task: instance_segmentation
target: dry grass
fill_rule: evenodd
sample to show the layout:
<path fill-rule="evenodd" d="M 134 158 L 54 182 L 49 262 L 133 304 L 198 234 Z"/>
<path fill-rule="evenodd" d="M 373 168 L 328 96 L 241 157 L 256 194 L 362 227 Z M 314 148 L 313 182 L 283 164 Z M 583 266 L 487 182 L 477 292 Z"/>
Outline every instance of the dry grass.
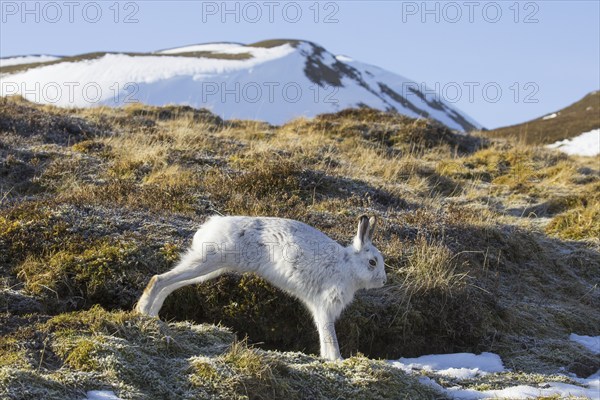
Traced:
<path fill-rule="evenodd" d="M 595 202 L 587 206 L 578 206 L 554 217 L 546 228 L 547 233 L 555 234 L 562 238 L 573 240 L 590 239 L 596 239 L 600 238 L 600 202 Z"/>
<path fill-rule="evenodd" d="M 205 111 L 182 107 L 150 107 L 136 105 L 121 109 L 62 110 L 6 99 L 0 108 L 0 264 L 1 277 L 37 300 L 47 311 L 80 309 L 97 303 L 111 309 L 130 308 L 151 275 L 170 269 L 196 228 L 210 213 L 267 215 L 301 219 L 347 245 L 355 232 L 355 218 L 362 213 L 379 214 L 382 223 L 374 240 L 386 258 L 391 284 L 381 290 L 360 293 L 338 323 L 339 338 L 344 356 L 359 351 L 371 357 L 396 357 L 438 352 L 496 350 L 517 368 L 542 369 L 564 366 L 564 358 L 543 355 L 570 333 L 595 334 L 600 318 L 597 310 L 600 261 L 598 234 L 598 161 L 574 158 L 533 146 L 459 135 L 431 122 L 368 110 L 350 110 L 275 127 L 251 121 L 223 121 Z M 265 348 L 317 352 L 315 329 L 298 302 L 252 275 L 226 276 L 209 283 L 176 291 L 165 303 L 163 318 L 222 323 Z M 228 361 L 222 359 L 216 364 L 197 361 L 198 374 L 212 374 Z M 32 304 L 4 301 L 12 314 L 33 312 Z M 532 336 L 541 346 L 534 354 L 523 355 L 519 348 Z M 258 372 L 259 391 L 268 386 L 270 371 Z M 263 351 L 239 350 L 245 358 L 257 354 L 267 363 Z"/>
<path fill-rule="evenodd" d="M 405 267 L 398 271 L 392 271 L 404 278 L 402 284 L 410 293 L 415 293 L 433 291 L 441 291 L 450 294 L 454 291 L 462 289 L 466 283 L 468 276 L 468 272 L 459 272 L 462 269 L 459 261 L 460 253 L 455 254 L 446 246 L 442 242 L 430 243 L 423 236 L 419 236 L 409 250 L 410 252 L 406 257 Z"/>

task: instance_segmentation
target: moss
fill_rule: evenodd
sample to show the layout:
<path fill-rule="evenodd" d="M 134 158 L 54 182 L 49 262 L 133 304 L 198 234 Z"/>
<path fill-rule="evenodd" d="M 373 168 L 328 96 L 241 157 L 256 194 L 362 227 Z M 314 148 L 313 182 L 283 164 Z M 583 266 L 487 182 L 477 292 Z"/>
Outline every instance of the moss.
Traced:
<path fill-rule="evenodd" d="M 100 304 L 109 307 L 120 307 L 131 308 L 139 295 L 139 290 L 145 283 L 145 278 L 150 270 L 147 262 L 151 262 L 155 265 L 171 265 L 172 261 L 167 260 L 168 255 L 157 251 L 152 247 L 129 238 L 124 239 L 101 239 L 90 241 L 78 249 L 69 248 L 56 251 L 43 258 L 30 258 L 21 263 L 15 270 L 18 277 L 25 283 L 25 287 L 32 293 L 48 297 L 50 302 L 55 297 L 62 301 L 79 295 L 79 303 L 70 301 L 71 305 Z"/>
<path fill-rule="evenodd" d="M 85 250 L 82 254 L 75 254 L 68 251 L 60 251 L 52 255 L 48 259 L 41 262 L 32 260 L 25 262 L 18 270 L 19 275 L 27 277 L 26 285 L 32 292 L 40 292 L 40 286 L 45 286 L 54 290 L 58 289 L 58 285 L 66 280 L 72 279 L 76 282 L 87 281 L 90 291 L 113 277 L 110 269 L 117 265 L 126 263 L 127 255 L 132 252 L 133 248 L 128 248 L 127 244 L 120 244 L 98 243 Z"/>
<path fill-rule="evenodd" d="M 160 250 L 166 262 L 173 264 L 179 260 L 182 249 L 178 244 L 167 242 L 162 246 Z"/>
<path fill-rule="evenodd" d="M 135 245 L 127 242 L 115 243 L 108 241 L 101 241 L 92 244 L 81 253 L 75 253 L 68 250 L 63 250 L 55 252 L 46 259 L 28 259 L 17 268 L 17 273 L 25 282 L 26 286 L 31 292 L 39 294 L 49 290 L 61 296 L 70 295 L 78 292 L 93 301 L 116 294 L 117 287 L 111 287 L 112 283 L 122 278 L 123 272 L 136 266 Z"/>
<path fill-rule="evenodd" d="M 97 341 L 86 339 L 79 339 L 76 343 L 66 354 L 65 361 L 72 368 L 84 371 L 91 371 L 98 368 L 99 364 L 96 360 L 98 353 L 102 348 Z M 69 335 L 75 335 L 75 332 L 68 332 Z"/>
<path fill-rule="evenodd" d="M 201 385 L 208 381 L 213 381 L 219 379 L 221 376 L 215 367 L 211 364 L 210 359 L 205 359 L 197 358 L 191 361 L 191 365 L 193 369 L 192 376 L 192 383 L 197 385 Z"/>
<path fill-rule="evenodd" d="M 18 204 L 0 212 L 0 251 L 0 262 L 4 265 L 13 266 L 18 262 L 25 259 L 28 255 L 41 254 L 46 251 L 56 248 L 68 235 L 68 224 L 49 208 L 47 203 L 42 201 L 34 201 Z"/>
<path fill-rule="evenodd" d="M 27 368 L 28 364 L 26 359 L 24 350 L 20 349 L 19 346 L 20 340 L 14 337 L 0 337 L 0 368 L 5 367 Z"/>
<path fill-rule="evenodd" d="M 176 245 L 166 245 L 163 252 L 155 251 L 163 245 L 130 235 L 113 238 L 100 238 L 105 235 L 102 227 L 93 216 L 74 218 L 70 215 L 74 209 L 57 206 L 49 202 L 28 202 L 3 210 L 0 215 L 0 270 L 4 276 L 16 275 L 23 281 L 30 292 L 39 295 L 43 294 L 51 304 L 57 298 L 70 301 L 71 306 L 97 302 L 109 306 L 130 307 L 138 296 L 138 287 L 142 287 L 151 265 L 155 267 L 172 265 Z"/>

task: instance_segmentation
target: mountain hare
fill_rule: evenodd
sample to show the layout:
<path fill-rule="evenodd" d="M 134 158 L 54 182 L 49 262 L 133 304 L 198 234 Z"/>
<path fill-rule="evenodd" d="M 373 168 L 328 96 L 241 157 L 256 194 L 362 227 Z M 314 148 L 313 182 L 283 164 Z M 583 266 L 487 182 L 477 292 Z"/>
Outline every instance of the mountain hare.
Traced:
<path fill-rule="evenodd" d="M 213 216 L 195 233 L 191 247 L 172 270 L 160 275 L 153 276 L 136 306 L 138 312 L 152 316 L 157 316 L 166 297 L 175 290 L 183 286 L 200 283 L 217 277 L 227 272 L 254 272 L 272 284 L 301 300 L 312 314 L 319 334 L 321 357 L 331 360 L 341 359 L 334 323 L 352 299 L 356 290 L 382 287 L 386 281 L 383 256 L 371 243 L 377 219 L 364 216 L 359 217 L 357 233 L 351 245 L 343 247 L 320 231 L 301 222 L 282 218 L 233 216 L 229 217 Z"/>

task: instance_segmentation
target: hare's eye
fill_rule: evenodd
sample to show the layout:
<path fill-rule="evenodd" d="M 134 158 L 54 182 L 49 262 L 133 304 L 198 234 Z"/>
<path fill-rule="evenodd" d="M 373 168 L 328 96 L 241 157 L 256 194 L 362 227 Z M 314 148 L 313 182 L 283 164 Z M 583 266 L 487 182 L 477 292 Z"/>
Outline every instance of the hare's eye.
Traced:
<path fill-rule="evenodd" d="M 370 258 L 369 263 L 371 267 L 375 267 L 376 265 L 376 261 L 375 259 L 371 259 Z"/>

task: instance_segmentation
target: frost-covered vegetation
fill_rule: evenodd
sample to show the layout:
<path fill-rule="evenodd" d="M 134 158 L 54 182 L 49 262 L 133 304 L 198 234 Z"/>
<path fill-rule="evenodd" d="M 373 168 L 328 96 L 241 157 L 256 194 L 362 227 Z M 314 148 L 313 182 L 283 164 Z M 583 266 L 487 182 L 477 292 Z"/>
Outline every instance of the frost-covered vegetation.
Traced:
<path fill-rule="evenodd" d="M 64 110 L 4 97 L 0 104 L 0 398 L 82 398 L 88 389 L 110 389 L 123 398 L 435 398 L 438 394 L 377 358 L 394 359 L 434 353 L 493 351 L 513 372 L 473 383 L 499 389 L 517 382 L 532 382 L 560 371 L 586 377 L 600 369 L 600 358 L 568 339 L 570 334 L 598 336 L 600 289 L 600 179 L 597 158 L 576 158 L 543 148 L 454 133 L 435 123 L 369 110 L 350 110 L 275 127 L 252 121 L 224 121 L 206 111 L 182 107 L 131 107 Z M 167 300 L 160 316 L 163 322 L 129 313 L 151 276 L 171 268 L 199 225 L 214 213 L 288 217 L 311 224 L 345 245 L 353 237 L 356 218 L 363 213 L 376 214 L 381 222 L 374 242 L 386 258 L 388 282 L 383 288 L 360 293 L 336 323 L 342 356 L 352 357 L 340 364 L 318 360 L 318 339 L 310 318 L 300 303 L 253 275 L 225 276 L 204 284 L 177 290 Z"/>

